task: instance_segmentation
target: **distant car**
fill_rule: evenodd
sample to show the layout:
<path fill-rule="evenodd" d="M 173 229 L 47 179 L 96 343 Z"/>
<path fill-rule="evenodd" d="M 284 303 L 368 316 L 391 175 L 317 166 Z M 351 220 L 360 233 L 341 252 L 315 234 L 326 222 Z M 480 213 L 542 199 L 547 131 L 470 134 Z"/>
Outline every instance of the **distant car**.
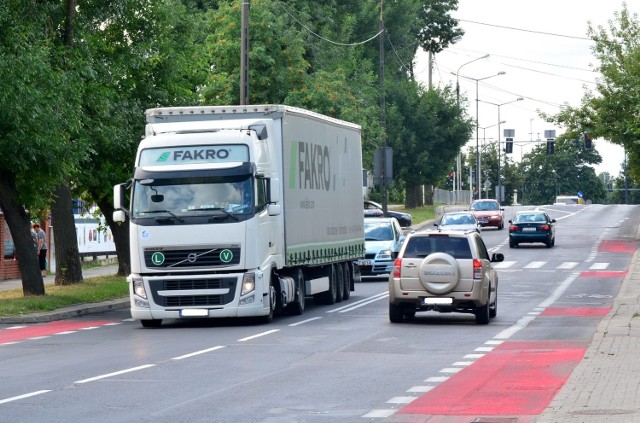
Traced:
<path fill-rule="evenodd" d="M 433 224 L 440 230 L 451 230 L 466 231 L 473 230 L 479 233 L 481 226 L 473 213 L 473 212 L 464 211 L 460 212 L 449 212 L 444 214 L 439 222 Z"/>
<path fill-rule="evenodd" d="M 497 316 L 498 294 L 498 275 L 491 263 L 504 261 L 504 255 L 500 253 L 490 255 L 482 238 L 476 231 L 420 231 L 409 234 L 404 242 L 389 278 L 389 321 L 395 324 L 414 317 L 417 311 L 434 311 L 444 313 L 453 312 L 474 314 L 477 324 L 488 324 L 491 318 Z"/>
<path fill-rule="evenodd" d="M 543 211 L 518 211 L 513 219 L 509 221 L 509 247 L 514 248 L 522 243 L 544 243 L 549 249 L 555 245 L 555 226 L 556 220 L 551 218 Z"/>
<path fill-rule="evenodd" d="M 504 219 L 503 214 L 504 208 L 502 208 L 498 201 L 490 199 L 481 199 L 479 200 L 475 200 L 470 204 L 470 209 L 474 214 L 476 218 L 480 223 L 482 227 L 493 226 L 500 230 L 504 228 Z"/>
<path fill-rule="evenodd" d="M 383 208 L 381 204 L 368 200 L 364 200 L 364 217 L 385 217 L 383 212 Z M 392 217 L 396 218 L 399 223 L 402 227 L 408 227 L 412 225 L 412 217 L 410 214 L 393 210 L 387 209 L 387 217 Z"/>
<path fill-rule="evenodd" d="M 364 224 L 365 246 L 365 258 L 360 260 L 354 262 L 360 268 L 361 276 L 380 276 L 389 274 L 405 237 L 399 224 L 396 218 L 384 217 L 382 218 L 364 218 Z"/>

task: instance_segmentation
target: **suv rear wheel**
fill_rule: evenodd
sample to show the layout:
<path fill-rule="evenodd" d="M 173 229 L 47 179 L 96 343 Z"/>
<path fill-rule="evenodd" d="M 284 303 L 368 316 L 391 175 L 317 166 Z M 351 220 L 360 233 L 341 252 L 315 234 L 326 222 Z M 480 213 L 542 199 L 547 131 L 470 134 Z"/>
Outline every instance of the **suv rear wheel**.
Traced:
<path fill-rule="evenodd" d="M 482 306 L 475 309 L 476 324 L 489 324 L 491 310 L 490 309 L 491 305 L 490 304 L 490 293 L 489 291 L 486 303 Z"/>
<path fill-rule="evenodd" d="M 400 305 L 395 305 L 391 303 L 389 303 L 389 319 L 391 323 L 402 323 L 404 315 L 402 306 Z"/>

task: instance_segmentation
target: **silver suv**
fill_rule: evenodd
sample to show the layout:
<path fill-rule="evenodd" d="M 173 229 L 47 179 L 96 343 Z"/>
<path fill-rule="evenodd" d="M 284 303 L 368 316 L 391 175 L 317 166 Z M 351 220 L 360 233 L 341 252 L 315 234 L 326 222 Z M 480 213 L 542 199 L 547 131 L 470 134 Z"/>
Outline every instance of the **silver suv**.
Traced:
<path fill-rule="evenodd" d="M 389 318 L 392 323 L 400 323 L 406 318 L 414 318 L 416 311 L 427 311 L 473 313 L 478 324 L 488 324 L 490 319 L 497 315 L 498 274 L 492 266 L 492 262 L 502 262 L 505 256 L 499 252 L 490 256 L 480 235 L 474 231 L 425 231 L 408 234 L 395 262 L 393 270 L 389 278 Z"/>

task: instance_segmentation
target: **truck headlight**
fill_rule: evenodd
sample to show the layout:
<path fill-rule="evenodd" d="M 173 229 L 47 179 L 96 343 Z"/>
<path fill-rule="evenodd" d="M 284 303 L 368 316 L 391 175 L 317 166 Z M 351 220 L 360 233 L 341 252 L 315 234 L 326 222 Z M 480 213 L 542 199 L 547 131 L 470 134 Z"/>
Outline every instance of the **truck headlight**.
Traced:
<path fill-rule="evenodd" d="M 132 280 L 133 286 L 133 292 L 138 296 L 142 298 L 147 299 L 147 296 L 143 280 L 140 278 L 135 278 Z"/>
<path fill-rule="evenodd" d="M 255 273 L 245 273 L 242 281 L 241 296 L 247 295 L 248 294 L 255 290 Z"/>

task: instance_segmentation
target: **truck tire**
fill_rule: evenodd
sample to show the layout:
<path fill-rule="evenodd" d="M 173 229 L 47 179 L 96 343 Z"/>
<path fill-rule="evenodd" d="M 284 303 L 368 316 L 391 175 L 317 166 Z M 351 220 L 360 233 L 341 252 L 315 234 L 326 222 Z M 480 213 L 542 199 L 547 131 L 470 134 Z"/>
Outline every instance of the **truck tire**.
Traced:
<path fill-rule="evenodd" d="M 303 273 L 300 268 L 296 268 L 291 274 L 291 277 L 294 279 L 296 288 L 296 299 L 292 303 L 287 306 L 287 310 L 290 314 L 295 315 L 303 315 L 305 308 L 305 283 Z"/>
<path fill-rule="evenodd" d="M 163 319 L 144 319 L 140 321 L 142 326 L 145 328 L 157 328 L 161 326 L 162 320 Z"/>
<path fill-rule="evenodd" d="M 344 275 L 342 263 L 338 263 L 334 265 L 335 269 L 336 291 L 336 302 L 342 302 L 343 298 L 345 280 L 344 279 Z"/>
<path fill-rule="evenodd" d="M 344 283 L 343 300 L 347 301 L 350 297 L 352 281 L 351 264 L 348 262 L 344 262 L 342 263 L 343 267 Z"/>
<path fill-rule="evenodd" d="M 336 297 L 337 293 L 336 284 L 336 272 L 335 265 L 327 265 L 326 268 L 326 275 L 329 280 L 329 287 L 328 291 L 317 294 L 317 298 L 320 303 L 328 305 L 332 305 L 336 303 Z"/>
<path fill-rule="evenodd" d="M 276 287 L 271 282 L 269 286 L 269 291 L 267 296 L 267 300 L 269 304 L 269 310 L 268 314 L 259 318 L 260 321 L 265 324 L 272 322 L 274 316 L 277 303 L 277 296 Z"/>

